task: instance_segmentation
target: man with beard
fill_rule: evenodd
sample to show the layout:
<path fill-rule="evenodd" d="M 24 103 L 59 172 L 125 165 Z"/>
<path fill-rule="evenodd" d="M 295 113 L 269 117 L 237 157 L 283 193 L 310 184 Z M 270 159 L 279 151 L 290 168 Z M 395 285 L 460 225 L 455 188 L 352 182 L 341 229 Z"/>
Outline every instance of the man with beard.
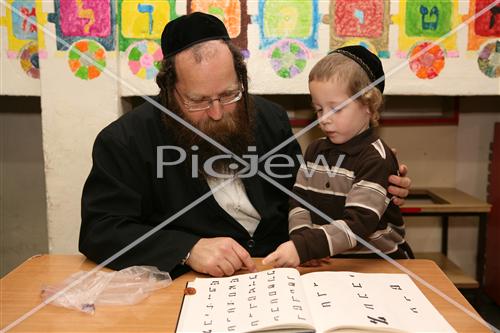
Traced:
<path fill-rule="evenodd" d="M 160 90 L 158 101 L 175 115 L 176 120 L 149 103 L 145 103 L 108 126 L 97 136 L 93 150 L 93 167 L 83 189 L 82 200 L 82 220 L 79 244 L 80 251 L 93 261 L 101 263 L 161 224 L 161 228 L 107 265 L 115 270 L 134 265 L 153 265 L 175 277 L 190 269 L 216 276 L 231 275 L 242 267 L 252 271 L 256 268 L 250 257 L 264 257 L 288 239 L 288 195 L 254 173 L 247 173 L 239 158 L 247 155 L 262 156 L 293 135 L 286 114 L 281 107 L 262 98 L 249 95 L 246 67 L 241 53 L 231 43 L 226 29 L 221 21 L 209 14 L 193 13 L 178 18 L 168 23 L 162 35 L 162 48 L 164 59 L 157 80 Z M 297 157 L 301 154 L 299 144 L 294 140 L 274 153 L 286 155 L 288 159 L 278 157 L 273 159 L 273 165 L 283 164 L 271 170 L 277 182 L 291 191 L 299 164 Z M 408 178 L 395 177 L 391 183 L 401 186 L 392 188 L 394 196 L 405 197 L 410 183 Z M 228 152 L 235 155 L 233 159 L 217 157 Z M 259 170 L 265 172 L 263 162 L 258 165 Z"/>

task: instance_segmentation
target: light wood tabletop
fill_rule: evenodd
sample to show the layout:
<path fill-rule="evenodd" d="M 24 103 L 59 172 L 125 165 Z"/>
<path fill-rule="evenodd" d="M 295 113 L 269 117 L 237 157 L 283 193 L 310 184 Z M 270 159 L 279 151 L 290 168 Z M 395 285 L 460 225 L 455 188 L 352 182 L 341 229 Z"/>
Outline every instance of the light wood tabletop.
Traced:
<path fill-rule="evenodd" d="M 488 213 L 491 209 L 491 205 L 484 201 L 478 199 L 466 193 L 454 188 L 418 188 L 412 189 L 409 195 L 401 209 L 402 213 Z"/>
<path fill-rule="evenodd" d="M 51 305 L 47 305 L 8 332 L 174 332 L 182 300 L 186 282 L 203 275 L 191 272 L 178 278 L 168 287 L 154 292 L 150 297 L 138 304 L 130 306 L 97 306 L 95 314 L 91 315 Z M 4 328 L 41 303 L 40 291 L 44 285 L 56 284 L 61 282 L 70 275 L 81 270 L 90 270 L 97 266 L 80 255 L 40 255 L 28 260 L 1 279 L 1 306 L 0 327 Z M 397 260 L 400 264 L 420 277 L 452 299 L 477 315 L 472 307 L 433 261 L 427 260 Z M 491 332 L 486 327 L 432 291 L 415 281 L 424 294 L 452 326 L 459 332 Z M 384 260 L 344 259 L 332 259 L 320 267 L 298 269 L 303 273 L 320 270 L 367 272 L 402 273 L 399 269 Z M 260 271 L 271 267 L 263 266 L 260 259 L 254 259 Z"/>

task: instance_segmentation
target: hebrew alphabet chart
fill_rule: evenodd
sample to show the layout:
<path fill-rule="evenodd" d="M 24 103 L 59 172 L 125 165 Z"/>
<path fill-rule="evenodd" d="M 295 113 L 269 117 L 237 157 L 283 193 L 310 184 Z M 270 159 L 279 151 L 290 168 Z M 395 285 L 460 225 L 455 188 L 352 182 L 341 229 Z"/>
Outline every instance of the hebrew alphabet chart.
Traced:
<path fill-rule="evenodd" d="M 365 327 L 380 330 L 386 330 L 395 328 L 405 332 L 453 332 L 453 329 L 418 289 L 409 276 L 405 274 L 391 274 L 343 272 L 317 272 L 305 274 L 301 279 L 306 293 L 308 304 L 316 327 L 320 332 L 331 328 L 354 327 Z"/>
<path fill-rule="evenodd" d="M 300 274 L 294 269 L 276 269 L 258 273 L 246 274 L 232 277 L 211 279 L 198 279 L 188 286 L 196 289 L 196 295 L 186 295 L 179 324 L 183 331 L 219 332 L 220 331 L 234 332 L 248 331 L 259 328 L 270 327 L 286 323 L 287 325 L 295 323 L 299 325 L 311 323 L 311 316 L 305 304 L 305 297 L 300 280 Z M 191 319 L 188 314 L 197 314 Z M 191 299 L 197 299 L 190 303 Z M 195 321 L 194 318 L 202 318 Z"/>
<path fill-rule="evenodd" d="M 278 268 L 270 270 L 222 278 L 199 278 L 187 284 L 191 291 L 185 295 L 177 327 L 177 332 L 248 332 L 283 329 L 322 332 L 340 329 L 357 329 L 398 332 L 456 332 L 425 297 L 407 274 L 390 274 L 322 271 L 302 275 L 294 268 Z"/>

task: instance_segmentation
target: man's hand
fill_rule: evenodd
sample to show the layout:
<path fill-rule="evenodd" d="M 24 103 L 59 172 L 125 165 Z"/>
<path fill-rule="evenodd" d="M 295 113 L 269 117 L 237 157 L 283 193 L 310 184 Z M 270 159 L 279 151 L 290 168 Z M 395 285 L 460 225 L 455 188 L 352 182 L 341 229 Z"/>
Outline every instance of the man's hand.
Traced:
<path fill-rule="evenodd" d="M 399 170 L 400 176 L 392 175 L 389 177 L 389 181 L 392 185 L 388 186 L 388 192 L 395 196 L 392 200 L 395 204 L 399 206 L 403 205 L 405 201 L 404 199 L 408 196 L 411 183 L 411 179 L 408 177 L 406 177 L 408 170 L 407 166 L 401 163 Z"/>
<path fill-rule="evenodd" d="M 225 237 L 219 237 L 215 238 L 203 238 L 198 241 L 191 250 L 189 258 L 186 262 L 193 270 L 217 277 L 225 276 L 229 276 L 244 267 L 251 272 L 256 271 L 256 267 L 249 253 L 239 244 L 231 238 Z"/>
<path fill-rule="evenodd" d="M 287 241 L 279 246 L 276 250 L 263 259 L 262 264 L 267 265 L 271 265 L 274 267 L 297 267 L 300 263 L 300 259 L 298 253 L 294 244 L 292 241 Z"/>

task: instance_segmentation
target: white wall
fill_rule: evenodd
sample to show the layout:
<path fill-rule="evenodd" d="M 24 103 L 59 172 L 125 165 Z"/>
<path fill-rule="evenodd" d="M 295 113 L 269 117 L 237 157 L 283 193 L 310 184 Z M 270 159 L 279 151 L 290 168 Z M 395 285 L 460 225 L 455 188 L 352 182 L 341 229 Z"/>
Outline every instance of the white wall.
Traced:
<path fill-rule="evenodd" d="M 486 202 L 488 181 L 490 146 L 492 142 L 495 122 L 500 122 L 500 115 L 498 111 L 500 104 L 500 97 L 471 97 L 462 99 L 461 106 L 460 122 L 458 128 L 456 162 L 456 187 L 461 190 Z M 478 219 L 463 217 L 454 219 L 453 226 L 450 230 L 449 239 L 450 248 L 449 257 L 473 277 L 475 270 L 478 224 Z"/>
<path fill-rule="evenodd" d="M 463 97 L 461 100 L 461 110 L 457 141 L 457 153 L 456 176 L 457 187 L 462 190 L 481 199 L 486 200 L 487 192 L 486 186 L 487 182 L 490 148 L 490 144 L 493 139 L 494 122 L 500 122 L 500 97 Z"/>
<path fill-rule="evenodd" d="M 119 105 L 118 86 L 115 80 L 102 76 L 93 80 L 92 85 L 85 81 L 75 78 L 68 77 L 63 80 L 58 80 L 62 76 L 69 76 L 68 71 L 62 72 L 58 70 L 63 59 L 52 58 L 42 64 L 42 112 L 43 140 L 47 197 L 47 212 L 49 236 L 49 248 L 51 253 L 72 253 L 77 252 L 78 237 L 80 222 L 80 203 L 82 187 L 91 167 L 91 151 L 93 142 L 98 132 L 119 116 Z M 111 61 L 109 67 L 113 68 Z"/>
<path fill-rule="evenodd" d="M 380 136 L 392 147 L 397 149 L 399 162 L 406 164 L 409 168 L 409 175 L 412 180 L 412 187 L 455 187 L 455 169 L 457 126 L 396 126 L 394 127 L 381 127 Z M 414 252 L 439 252 L 441 247 L 441 229 L 439 219 L 434 217 L 406 217 L 407 238 Z M 413 103 L 410 96 L 407 103 Z"/>
<path fill-rule="evenodd" d="M 41 90 L 43 146 L 47 195 L 47 212 L 49 239 L 49 249 L 51 253 L 77 253 L 80 222 L 80 204 L 82 188 L 91 167 L 91 151 L 93 142 L 98 132 L 119 116 L 121 108 L 118 80 L 103 72 L 96 78 L 88 81 L 75 77 L 68 67 L 67 52 L 56 51 L 56 44 L 54 38 L 47 38 L 47 53 L 53 56 L 40 60 L 41 74 Z M 106 51 L 106 70 L 116 75 L 118 64 L 116 51 Z M 54 24 L 47 24 L 47 28 L 54 33 Z M 43 3 L 48 7 L 52 3 Z"/>

